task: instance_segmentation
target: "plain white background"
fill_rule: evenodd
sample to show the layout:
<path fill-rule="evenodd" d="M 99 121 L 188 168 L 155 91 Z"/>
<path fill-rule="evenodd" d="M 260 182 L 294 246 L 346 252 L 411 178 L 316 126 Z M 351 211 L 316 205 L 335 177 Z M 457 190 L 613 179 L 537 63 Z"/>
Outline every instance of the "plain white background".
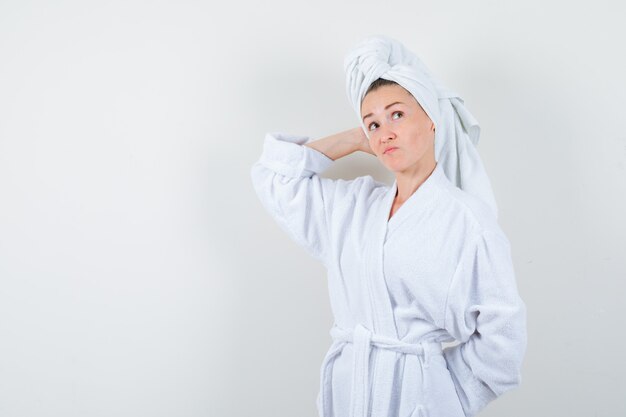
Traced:
<path fill-rule="evenodd" d="M 315 416 L 320 366 L 331 340 L 328 331 L 332 323 L 324 268 L 282 232 L 260 205 L 250 184 L 249 169 L 260 155 L 265 132 L 279 130 L 317 138 L 358 126 L 344 90 L 343 55 L 363 37 L 379 33 L 397 38 L 417 54 L 446 85 L 459 92 L 483 128 L 479 147 L 499 205 L 501 224 L 511 242 L 519 290 L 528 307 L 529 342 L 521 387 L 490 404 L 480 416 L 626 416 L 624 336 L 626 261 L 626 138 L 623 113 L 626 100 L 623 5 L 616 1 L 481 1 L 220 2 L 180 1 L 0 1 L 0 417 L 71 416 Z M 338 161 L 324 175 L 340 179 L 370 174 L 384 181 L 392 179 L 374 157 L 360 153 Z"/>

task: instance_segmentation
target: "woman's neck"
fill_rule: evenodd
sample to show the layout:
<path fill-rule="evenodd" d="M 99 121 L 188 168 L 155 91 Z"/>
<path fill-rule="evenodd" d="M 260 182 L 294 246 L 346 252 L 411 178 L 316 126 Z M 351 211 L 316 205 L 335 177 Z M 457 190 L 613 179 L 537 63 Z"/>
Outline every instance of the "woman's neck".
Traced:
<path fill-rule="evenodd" d="M 397 193 L 394 200 L 396 204 L 401 205 L 413 194 L 432 173 L 436 167 L 437 163 L 434 159 L 426 165 L 419 166 L 415 171 L 409 173 L 405 172 L 400 172 L 396 174 Z"/>

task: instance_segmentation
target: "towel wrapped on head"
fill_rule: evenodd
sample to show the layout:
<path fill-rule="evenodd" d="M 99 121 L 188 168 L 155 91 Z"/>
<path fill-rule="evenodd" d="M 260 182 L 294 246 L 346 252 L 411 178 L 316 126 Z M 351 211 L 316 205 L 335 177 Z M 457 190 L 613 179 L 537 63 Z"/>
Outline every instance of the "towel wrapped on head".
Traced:
<path fill-rule="evenodd" d="M 348 97 L 366 134 L 367 130 L 361 118 L 361 103 L 370 84 L 379 78 L 394 81 L 411 93 L 435 125 L 435 159 L 441 164 L 448 179 L 459 188 L 477 197 L 489 206 L 497 218 L 498 211 L 491 185 L 476 147 L 479 139 L 480 129 L 478 122 L 466 108 L 463 99 L 436 79 L 420 59 L 397 40 L 383 35 L 376 35 L 364 39 L 348 52 L 344 61 L 344 67 L 346 74 L 346 85 Z"/>

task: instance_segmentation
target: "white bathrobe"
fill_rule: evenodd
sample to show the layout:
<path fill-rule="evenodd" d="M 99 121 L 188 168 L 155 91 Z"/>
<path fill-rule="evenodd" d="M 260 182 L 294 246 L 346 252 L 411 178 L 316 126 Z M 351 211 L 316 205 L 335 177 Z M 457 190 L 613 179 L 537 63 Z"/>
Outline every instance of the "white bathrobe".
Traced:
<path fill-rule="evenodd" d="M 334 162 L 323 153 L 304 145 L 309 137 L 275 132 L 266 134 L 262 155 L 251 169 L 252 182 L 262 204 L 279 225 L 311 255 L 326 265 L 331 305 L 335 323 L 331 331 L 333 342 L 322 364 L 317 405 L 320 417 L 472 417 L 491 401 L 520 383 L 520 370 L 526 347 L 526 308 L 517 290 L 509 243 L 489 206 L 453 185 L 446 177 L 440 164 L 405 203 L 388 219 L 397 188 L 396 182 L 389 186 L 367 175 L 350 180 L 335 180 L 318 176 Z M 460 342 L 441 351 L 441 342 Z"/>

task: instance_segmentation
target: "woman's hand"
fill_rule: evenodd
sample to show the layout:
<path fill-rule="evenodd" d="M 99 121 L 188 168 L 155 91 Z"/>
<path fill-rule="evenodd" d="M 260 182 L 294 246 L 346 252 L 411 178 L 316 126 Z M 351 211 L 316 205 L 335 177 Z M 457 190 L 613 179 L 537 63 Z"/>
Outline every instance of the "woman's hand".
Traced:
<path fill-rule="evenodd" d="M 359 127 L 354 129 L 354 135 L 355 135 L 358 146 L 358 150 L 375 155 L 369 144 L 369 140 L 365 134 L 365 133 L 361 127 Z"/>
<path fill-rule="evenodd" d="M 352 153 L 356 151 L 363 151 L 375 155 L 369 145 L 369 141 L 361 127 L 357 127 L 334 134 L 330 136 L 306 143 L 305 145 L 315 149 L 323 153 L 330 158 L 335 160 Z"/>

